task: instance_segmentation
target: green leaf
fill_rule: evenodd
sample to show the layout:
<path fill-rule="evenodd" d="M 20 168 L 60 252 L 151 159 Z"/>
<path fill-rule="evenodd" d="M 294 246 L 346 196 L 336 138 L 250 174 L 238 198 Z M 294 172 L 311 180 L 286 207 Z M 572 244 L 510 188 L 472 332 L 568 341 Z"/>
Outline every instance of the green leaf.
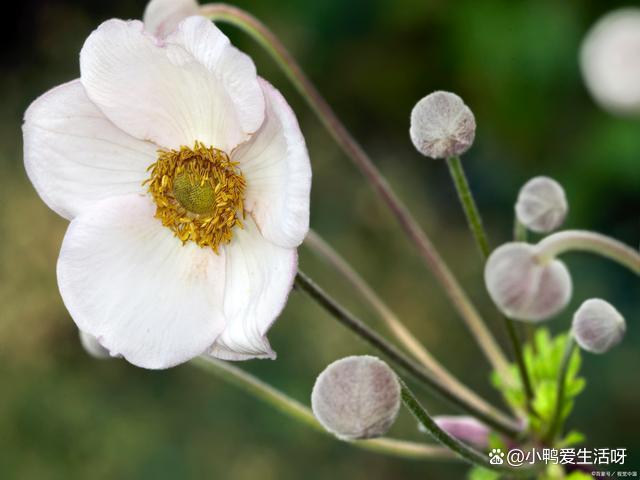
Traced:
<path fill-rule="evenodd" d="M 469 471 L 468 478 L 470 480 L 497 480 L 502 476 L 498 473 L 479 466 L 476 466 Z"/>

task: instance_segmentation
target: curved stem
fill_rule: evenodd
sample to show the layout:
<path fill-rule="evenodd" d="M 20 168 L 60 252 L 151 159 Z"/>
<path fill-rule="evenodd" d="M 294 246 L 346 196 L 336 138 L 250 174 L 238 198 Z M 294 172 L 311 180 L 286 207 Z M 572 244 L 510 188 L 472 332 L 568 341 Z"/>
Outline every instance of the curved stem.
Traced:
<path fill-rule="evenodd" d="M 398 340 L 421 364 L 435 375 L 447 387 L 469 403 L 479 408 L 487 410 L 491 408 L 486 401 L 464 385 L 441 364 L 432 355 L 417 339 L 365 280 L 354 270 L 352 266 L 321 237 L 317 232 L 310 230 L 305 240 L 304 244 L 320 256 L 348 281 L 362 297 L 369 304 Z"/>
<path fill-rule="evenodd" d="M 460 409 L 469 413 L 494 429 L 512 438 L 519 438 L 522 433 L 520 427 L 510 419 L 491 407 L 479 408 L 463 399 L 450 390 L 442 382 L 431 375 L 428 371 L 408 357 L 385 339 L 333 299 L 303 273 L 299 271 L 296 277 L 295 285 L 306 293 L 342 324 L 358 335 L 368 343 L 386 356 L 393 362 L 423 384 L 429 387 L 436 395 Z"/>
<path fill-rule="evenodd" d="M 562 421 L 562 412 L 564 405 L 564 395 L 566 384 L 566 379 L 573 354 L 576 345 L 572 333 L 570 332 L 566 341 L 565 349 L 559 373 L 557 387 L 556 402 L 553 416 L 545 439 L 551 443 L 559 432 Z"/>
<path fill-rule="evenodd" d="M 469 227 L 474 237 L 477 246 L 484 260 L 489 256 L 490 249 L 486 233 L 482 224 L 482 220 L 478 209 L 468 183 L 460 158 L 456 156 L 447 159 L 447 164 L 459 198 L 466 216 Z"/>
<path fill-rule="evenodd" d="M 318 422 L 310 409 L 271 386 L 243 370 L 228 363 L 206 356 L 202 356 L 193 360 L 193 364 L 244 390 L 271 405 L 281 412 L 319 432 L 327 433 Z M 423 444 L 388 438 L 348 442 L 356 447 L 380 453 L 415 459 L 433 459 L 448 460 L 452 457 L 449 451 L 438 446 Z"/>
<path fill-rule="evenodd" d="M 409 238 L 415 245 L 419 253 L 444 290 L 494 368 L 504 375 L 508 375 L 508 365 L 503 353 L 474 306 L 440 255 L 422 229 L 362 148 L 354 139 L 281 42 L 264 24 L 243 10 L 224 4 L 211 4 L 201 6 L 201 14 L 215 21 L 227 22 L 240 28 L 250 35 L 262 46 L 266 49 L 304 98 L 336 141 L 359 169 L 391 211 Z"/>
<path fill-rule="evenodd" d="M 568 251 L 585 251 L 597 254 L 613 260 L 622 265 L 625 266 L 635 273 L 640 275 L 640 254 L 632 248 L 616 240 L 604 235 L 594 232 L 578 230 L 568 230 L 552 234 L 546 237 L 537 244 L 538 258 L 542 263 L 548 262 L 557 256 Z"/>
<path fill-rule="evenodd" d="M 404 404 L 425 429 L 429 432 L 434 439 L 454 452 L 462 459 L 472 464 L 481 466 L 488 469 L 517 476 L 525 476 L 531 474 L 525 469 L 516 470 L 512 467 L 500 464 L 498 465 L 491 464 L 488 456 L 463 443 L 440 428 L 427 412 L 404 382 L 400 379 L 402 400 Z"/>

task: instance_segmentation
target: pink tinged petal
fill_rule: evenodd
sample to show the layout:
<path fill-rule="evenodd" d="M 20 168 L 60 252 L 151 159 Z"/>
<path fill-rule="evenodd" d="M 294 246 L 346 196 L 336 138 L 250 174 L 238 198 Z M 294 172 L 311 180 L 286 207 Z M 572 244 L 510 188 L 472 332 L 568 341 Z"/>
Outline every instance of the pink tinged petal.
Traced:
<path fill-rule="evenodd" d="M 150 143 L 141 141 L 125 133 L 108 120 L 88 98 L 79 80 L 74 80 L 51 90 L 34 101 L 27 110 L 23 127 L 25 168 L 32 183 L 46 204 L 59 215 L 71 219 L 90 206 L 105 198 L 118 195 L 143 192 L 142 183 L 147 176 L 146 168 L 155 161 L 157 147 Z"/>
<path fill-rule="evenodd" d="M 81 79 L 90 99 L 118 126 L 135 137 L 152 141 L 165 148 L 177 148 L 182 145 L 192 146 L 196 140 L 229 152 L 259 128 L 264 118 L 264 99 L 258 83 L 254 64 L 249 57 L 238 51 L 214 25 L 203 17 L 189 17 L 180 24 L 177 30 L 162 41 L 146 32 L 141 21 L 110 20 L 104 23 L 87 38 L 80 55 Z"/>
<path fill-rule="evenodd" d="M 159 37 L 165 37 L 176 29 L 179 23 L 187 17 L 198 14 L 199 10 L 199 4 L 194 0 L 151 0 L 147 5 L 144 12 L 143 19 L 146 30 Z"/>
<path fill-rule="evenodd" d="M 243 360 L 253 358 L 276 358 L 266 337 L 266 333 L 284 308 L 297 270 L 297 250 L 280 247 L 268 241 L 261 236 L 253 220 L 247 216 L 244 229 L 235 228 L 233 241 L 225 248 L 227 262 L 224 310 L 228 325 L 213 347 L 210 353 L 214 356 L 226 360 Z"/>
<path fill-rule="evenodd" d="M 283 247 L 296 247 L 302 242 L 308 231 L 309 225 L 309 205 L 312 174 L 309 157 L 305 142 L 294 113 L 280 93 L 266 81 L 260 79 L 266 101 L 265 122 L 249 142 L 240 146 L 232 155 L 233 159 L 240 162 L 240 167 L 247 181 L 246 209 L 252 213 L 257 222 L 264 237 Z"/>
<path fill-rule="evenodd" d="M 225 274 L 225 257 L 190 242 L 184 245 L 154 217 L 155 206 L 147 196 L 129 195 L 105 200 L 84 211 L 72 221 L 64 239 L 58 263 L 58 283 L 63 300 L 78 328 L 94 337 L 112 356 L 121 355 L 134 365 L 153 369 L 166 368 L 179 364 L 205 352 L 226 326 L 222 311 Z"/>

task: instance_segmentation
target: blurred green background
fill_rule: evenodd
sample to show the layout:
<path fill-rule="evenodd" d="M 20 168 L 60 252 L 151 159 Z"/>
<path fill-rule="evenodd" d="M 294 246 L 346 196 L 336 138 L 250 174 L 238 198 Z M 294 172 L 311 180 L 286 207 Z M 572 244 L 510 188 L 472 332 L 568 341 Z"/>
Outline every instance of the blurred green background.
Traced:
<path fill-rule="evenodd" d="M 593 104 L 581 81 L 577 61 L 579 42 L 588 28 L 603 12 L 624 4 L 616 1 L 381 0 L 264 0 L 236 2 L 265 21 L 282 39 L 416 215 L 466 287 L 505 346 L 501 325 L 481 283 L 482 270 L 444 164 L 419 157 L 408 140 L 408 115 L 415 101 L 437 88 L 459 93 L 478 117 L 477 141 L 463 160 L 495 246 L 511 236 L 513 204 L 519 188 L 531 175 L 550 174 L 566 187 L 571 209 L 567 227 L 600 230 L 635 246 L 639 244 L 640 168 L 640 121 L 612 117 Z M 144 1 L 24 0 L 14 16 L 5 15 L 0 60 L 0 469 L 1 479 L 174 479 L 178 478 L 263 479 L 358 479 L 463 478 L 466 467 L 456 464 L 415 462 L 369 454 L 305 429 L 234 388 L 187 365 L 163 372 L 143 371 L 119 361 L 100 362 L 87 356 L 78 342 L 76 330 L 59 297 L 55 280 L 55 263 L 66 224 L 42 203 L 24 175 L 20 126 L 24 110 L 34 98 L 50 88 L 78 76 L 78 54 L 85 38 L 100 22 L 112 17 L 141 17 Z M 386 210 L 266 55 L 242 33 L 223 25 L 235 43 L 254 57 L 260 73 L 283 91 L 298 114 L 311 153 L 314 172 L 312 226 L 332 242 L 372 284 L 428 346 L 450 369 L 492 401 L 501 402 L 488 383 L 489 368 L 463 325 Z M 627 471 L 640 467 L 639 293 L 634 276 L 600 259 L 581 255 L 566 255 L 576 284 L 573 303 L 563 316 L 548 325 L 554 330 L 566 329 L 575 306 L 593 295 L 613 302 L 629 321 L 628 334 L 621 346 L 603 357 L 584 355 L 584 372 L 589 384 L 568 424 L 587 433 L 590 447 L 628 447 Z M 279 360 L 246 362 L 242 366 L 307 403 L 315 376 L 333 359 L 369 350 L 304 296 L 295 293 L 270 335 Z M 301 266 L 342 301 L 372 323 L 377 322 L 334 274 L 302 247 Z M 391 434 L 420 441 L 414 422 L 404 412 Z M 422 398 L 434 413 L 454 413 L 425 393 Z"/>

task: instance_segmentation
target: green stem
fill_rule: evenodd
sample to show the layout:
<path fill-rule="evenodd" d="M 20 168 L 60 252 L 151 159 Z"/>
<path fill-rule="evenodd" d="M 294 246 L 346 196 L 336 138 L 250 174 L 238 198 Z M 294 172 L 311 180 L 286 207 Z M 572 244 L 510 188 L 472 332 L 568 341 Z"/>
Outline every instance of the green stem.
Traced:
<path fill-rule="evenodd" d="M 427 412 L 404 382 L 400 379 L 401 387 L 401 392 L 403 403 L 419 422 L 431 435 L 434 439 L 454 452 L 462 459 L 474 465 L 478 465 L 491 470 L 503 473 L 507 473 L 517 476 L 525 476 L 531 474 L 525 469 L 517 470 L 505 464 L 499 465 L 491 464 L 488 456 L 463 443 L 440 428 Z"/>
<path fill-rule="evenodd" d="M 545 440 L 548 442 L 553 442 L 558 434 L 563 420 L 564 397 L 566 385 L 566 379 L 573 354 L 576 347 L 572 333 L 570 332 L 567 339 L 558 378 L 556 401 L 554 412 Z"/>
<path fill-rule="evenodd" d="M 540 262 L 545 263 L 550 261 L 559 255 L 568 251 L 585 251 L 597 254 L 613 260 L 622 265 L 627 267 L 636 274 L 640 274 L 640 254 L 632 248 L 616 240 L 601 234 L 589 231 L 573 230 L 567 230 L 561 232 L 555 233 L 546 237 L 537 244 L 538 258 Z"/>
<path fill-rule="evenodd" d="M 438 379 L 398 349 L 333 299 L 302 272 L 298 272 L 295 283 L 297 287 L 306 293 L 337 320 L 387 357 L 398 366 L 432 390 L 436 395 L 460 409 L 469 413 L 494 429 L 512 438 L 519 438 L 522 432 L 517 424 L 492 407 L 481 408 L 468 402 L 454 393 Z"/>
<path fill-rule="evenodd" d="M 490 408 L 486 401 L 464 385 L 439 362 L 433 356 L 416 338 L 366 281 L 355 271 L 351 265 L 320 236 L 316 231 L 310 230 L 303 244 L 321 257 L 349 282 L 361 296 L 369 304 L 398 340 L 419 362 L 439 379 L 451 390 L 470 403 L 485 410 Z"/>
<path fill-rule="evenodd" d="M 508 364 L 502 351 L 465 292 L 425 233 L 366 153 L 351 135 L 278 38 L 260 21 L 245 11 L 229 5 L 221 4 L 209 4 L 201 6 L 201 14 L 215 21 L 227 22 L 240 28 L 256 40 L 272 57 L 318 117 L 335 140 L 359 169 L 391 211 L 408 237 L 413 242 L 424 261 L 442 287 L 459 314 L 464 321 L 493 367 L 507 378 L 508 372 Z"/>
<path fill-rule="evenodd" d="M 489 255 L 490 249 L 486 233 L 483 227 L 481 217 L 470 188 L 460 159 L 458 156 L 447 158 L 447 164 L 457 192 L 460 201 L 463 207 L 469 227 L 474 237 L 477 246 L 481 254 L 484 261 Z"/>
<path fill-rule="evenodd" d="M 526 227 L 516 218 L 514 224 L 514 240 L 518 242 L 527 242 L 528 238 L 528 232 Z"/>
<path fill-rule="evenodd" d="M 457 192 L 459 199 L 464 211 L 469 226 L 481 255 L 483 262 L 489 257 L 490 249 L 487 235 L 483 225 L 482 220 L 467 179 L 460 158 L 456 156 L 447 159 L 447 164 Z M 504 316 L 503 317 L 504 322 L 521 379 L 525 394 L 527 410 L 532 413 L 533 389 L 523 355 L 520 340 L 516 332 L 514 321 Z"/>
<path fill-rule="evenodd" d="M 276 389 L 243 370 L 228 363 L 209 357 L 203 356 L 193 360 L 193 364 L 206 371 L 242 389 L 275 408 L 284 414 L 306 425 L 319 432 L 327 433 L 317 421 L 310 409 Z M 445 460 L 452 459 L 449 451 L 438 446 L 423 444 L 388 438 L 379 438 L 379 439 L 355 441 L 349 443 L 359 448 L 385 454 L 414 459 L 430 459 Z"/>

